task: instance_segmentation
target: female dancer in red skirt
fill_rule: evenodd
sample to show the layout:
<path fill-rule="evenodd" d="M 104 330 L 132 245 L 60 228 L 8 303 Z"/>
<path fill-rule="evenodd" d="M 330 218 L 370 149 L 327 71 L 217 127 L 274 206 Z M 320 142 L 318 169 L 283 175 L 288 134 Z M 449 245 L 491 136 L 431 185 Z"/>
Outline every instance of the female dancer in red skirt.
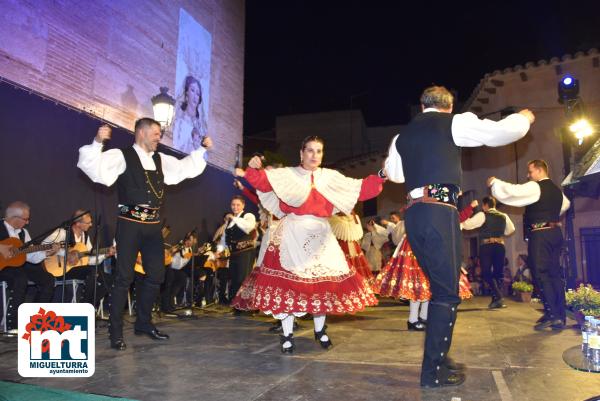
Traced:
<path fill-rule="evenodd" d="M 427 320 L 428 303 L 431 296 L 428 278 L 421 269 L 405 235 L 403 239 L 398 245 L 392 257 L 376 278 L 374 291 L 381 296 L 399 299 L 406 299 L 410 301 L 407 326 L 409 331 L 424 331 Z M 472 297 L 469 283 L 465 273 L 462 269 L 459 282 L 459 296 L 464 300 Z M 473 209 L 479 204 L 475 199 L 472 203 L 460 212 L 460 222 L 464 221 L 473 214 Z"/>
<path fill-rule="evenodd" d="M 328 219 L 331 226 L 332 231 L 350 264 L 364 280 L 367 288 L 372 289 L 375 283 L 375 279 L 368 261 L 361 248 L 360 240 L 363 236 L 363 231 L 361 221 L 354 212 L 349 216 L 342 214 L 337 214 Z"/>
<path fill-rule="evenodd" d="M 258 310 L 282 320 L 283 334 L 281 340 L 282 352 L 289 353 L 294 351 L 293 328 L 294 317 L 309 313 L 314 316 L 315 338 L 323 348 L 329 348 L 332 344 L 324 329 L 326 314 L 354 313 L 377 303 L 375 296 L 351 267 L 333 234 L 327 219 L 337 212 L 350 214 L 356 202 L 376 197 L 382 191 L 383 174 L 369 176 L 362 180 L 349 178 L 334 170 L 320 168 L 323 155 L 323 139 L 314 136 L 304 139 L 300 150 L 301 166 L 263 170 L 260 157 L 253 157 L 248 164 L 249 168 L 242 174 L 255 189 L 263 206 L 281 220 L 272 235 L 252 286 L 242 286 L 231 304 L 234 308 L 245 310 Z"/>

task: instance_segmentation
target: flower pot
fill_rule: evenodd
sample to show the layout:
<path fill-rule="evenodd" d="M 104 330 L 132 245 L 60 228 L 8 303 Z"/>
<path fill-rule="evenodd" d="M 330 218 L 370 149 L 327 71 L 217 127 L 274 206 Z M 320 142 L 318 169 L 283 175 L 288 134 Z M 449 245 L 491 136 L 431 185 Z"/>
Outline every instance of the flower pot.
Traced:
<path fill-rule="evenodd" d="M 527 303 L 531 302 L 531 297 L 532 293 L 530 292 L 516 292 L 516 297 L 517 301 Z"/>

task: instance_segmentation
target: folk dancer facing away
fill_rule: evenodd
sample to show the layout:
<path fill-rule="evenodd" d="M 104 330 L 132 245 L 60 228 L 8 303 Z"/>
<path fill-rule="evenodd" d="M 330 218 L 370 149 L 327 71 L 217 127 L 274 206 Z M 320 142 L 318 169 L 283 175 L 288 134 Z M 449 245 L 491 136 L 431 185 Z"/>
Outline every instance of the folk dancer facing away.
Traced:
<path fill-rule="evenodd" d="M 244 174 L 247 181 L 255 188 L 264 207 L 281 219 L 271 239 L 251 291 L 245 291 L 243 285 L 232 303 L 233 307 L 246 310 L 258 310 L 282 320 L 283 334 L 281 339 L 282 353 L 292 353 L 294 349 L 293 329 L 294 317 L 310 313 L 314 316 L 315 338 L 324 349 L 333 346 L 324 328 L 326 314 L 354 313 L 377 303 L 376 298 L 348 263 L 326 220 L 338 211 L 349 215 L 357 201 L 373 198 L 381 192 L 384 179 L 373 174 L 362 180 L 348 178 L 334 170 L 320 168 L 323 156 L 323 139 L 311 135 L 303 141 L 300 151 L 300 166 L 267 170 L 261 170 L 262 164 L 259 157 L 252 157 Z"/>
<path fill-rule="evenodd" d="M 135 122 L 135 142 L 133 146 L 122 149 L 113 149 L 103 152 L 103 141 L 111 138 L 111 129 L 107 125 L 100 127 L 92 144 L 79 148 L 79 160 L 77 166 L 88 175 L 92 181 L 108 186 L 117 183 L 119 204 L 116 234 L 116 241 L 118 253 L 115 282 L 111 291 L 110 319 L 109 330 L 111 347 L 118 350 L 126 350 L 126 344 L 123 337 L 123 324 L 122 315 L 127 299 L 128 290 L 134 278 L 134 268 L 138 253 L 141 252 L 143 266 L 146 274 L 137 291 L 135 333 L 139 335 L 145 334 L 156 340 L 165 340 L 170 337 L 156 328 L 151 321 L 152 306 L 158 294 L 165 275 L 163 238 L 161 234 L 161 224 L 160 211 L 164 201 L 164 185 L 174 185 L 186 179 L 195 177 L 202 173 L 206 165 L 205 156 L 206 150 L 212 146 L 212 140 L 208 137 L 203 138 L 202 146 L 181 160 L 156 151 L 161 137 L 161 128 L 158 122 L 149 118 L 142 118 Z"/>
<path fill-rule="evenodd" d="M 452 114 L 453 97 L 445 87 L 434 86 L 426 89 L 421 97 L 422 113 L 418 115 L 393 139 L 386 162 L 386 173 L 391 180 L 398 183 L 405 182 L 409 196 L 409 203 L 405 215 L 405 222 L 408 241 L 421 267 L 430 280 L 432 296 L 429 308 L 421 376 L 421 386 L 426 387 L 461 385 L 466 379 L 459 366 L 446 357 L 450 347 L 459 302 L 459 273 L 462 260 L 462 245 L 458 212 L 456 207 L 461 181 L 461 147 L 500 146 L 516 141 L 525 135 L 535 118 L 528 109 L 511 115 L 500 121 L 480 120 L 474 113 Z"/>
<path fill-rule="evenodd" d="M 479 253 L 480 263 L 484 280 L 488 283 L 489 287 L 492 291 L 491 303 L 487 307 L 491 309 L 507 307 L 503 302 L 503 296 L 502 292 L 504 277 L 504 268 L 505 254 L 504 237 L 512 234 L 515 230 L 513 222 L 505 213 L 499 212 L 496 208 L 496 200 L 492 197 L 483 197 L 482 204 L 483 211 L 478 212 L 470 218 L 461 223 L 461 229 L 466 230 L 471 230 L 479 228 L 479 243 L 480 241 Z"/>

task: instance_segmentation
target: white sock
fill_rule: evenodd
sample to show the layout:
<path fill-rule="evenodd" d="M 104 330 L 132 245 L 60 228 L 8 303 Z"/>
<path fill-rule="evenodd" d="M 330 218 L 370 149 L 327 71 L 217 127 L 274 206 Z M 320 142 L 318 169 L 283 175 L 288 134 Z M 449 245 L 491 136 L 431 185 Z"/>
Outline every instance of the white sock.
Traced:
<path fill-rule="evenodd" d="M 326 317 L 326 315 L 316 315 L 313 317 L 314 325 L 315 329 L 314 327 L 315 332 L 320 332 L 324 328 Z M 327 335 L 323 335 L 320 339 L 320 341 L 325 342 L 329 340 L 328 336 Z"/>
<path fill-rule="evenodd" d="M 290 314 L 281 320 L 283 335 L 287 337 L 288 335 L 293 334 L 294 314 Z M 292 346 L 291 341 L 287 341 L 282 344 L 283 349 L 284 348 L 288 348 Z"/>
<path fill-rule="evenodd" d="M 411 323 L 415 323 L 418 321 L 419 309 L 419 305 L 422 303 L 418 301 L 412 301 L 411 299 L 409 307 L 409 316 L 408 321 Z"/>
<path fill-rule="evenodd" d="M 419 315 L 420 319 L 425 321 L 427 320 L 428 312 L 428 307 L 429 301 L 426 301 L 421 303 L 421 307 Z"/>

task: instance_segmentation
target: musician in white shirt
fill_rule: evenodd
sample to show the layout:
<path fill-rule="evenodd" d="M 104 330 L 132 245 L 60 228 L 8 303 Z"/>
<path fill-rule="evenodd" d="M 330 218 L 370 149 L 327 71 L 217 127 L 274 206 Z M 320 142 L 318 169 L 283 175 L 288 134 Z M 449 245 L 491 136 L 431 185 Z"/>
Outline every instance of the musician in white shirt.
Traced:
<path fill-rule="evenodd" d="M 20 304 L 24 302 L 27 288 L 28 281 L 34 282 L 38 289 L 34 302 L 50 302 L 54 293 L 54 277 L 44 270 L 42 262 L 48 254 L 44 251 L 26 253 L 26 261 L 23 265 L 7 267 L 0 271 L 0 281 L 7 281 L 10 300 L 7 309 L 7 329 L 13 333 L 17 328 L 17 311 Z M 0 241 L 10 238 L 17 238 L 23 243 L 28 243 L 31 239 L 29 232 L 25 227 L 30 221 L 30 206 L 24 202 L 16 201 L 9 204 L 5 211 L 4 219 L 0 225 Z M 48 253 L 55 253 L 59 249 L 59 245 L 55 245 Z M 12 252 L 15 248 L 9 247 L 7 251 Z"/>
<path fill-rule="evenodd" d="M 73 214 L 73 218 L 78 217 L 72 224 L 69 235 L 70 239 L 69 249 L 77 245 L 75 244 L 83 244 L 82 250 L 76 251 L 70 250 L 68 257 L 68 266 L 77 266 L 70 269 L 66 274 L 66 280 L 84 280 L 83 302 L 92 304 L 96 306 L 101 298 L 105 296 L 107 292 L 107 286 L 103 279 L 104 275 L 101 267 L 98 268 L 99 274 L 96 280 L 96 264 L 102 263 L 106 257 L 114 256 L 116 248 L 112 247 L 103 250 L 104 252 L 96 257 L 93 253 L 93 248 L 91 238 L 88 233 L 93 224 L 91 215 L 82 209 L 78 209 Z M 64 249 L 61 249 L 57 254 L 46 260 L 47 269 L 57 277 L 62 280 L 62 268 L 55 271 L 49 267 L 56 264 L 53 259 L 57 261 L 59 266 L 62 266 L 64 262 Z M 43 243 L 65 243 L 67 231 L 63 228 L 59 228 L 46 237 Z M 83 252 L 87 262 L 84 266 L 79 259 L 79 252 Z M 96 290 L 94 293 L 94 286 L 96 286 Z"/>
<path fill-rule="evenodd" d="M 162 310 L 165 312 L 172 312 L 175 308 L 174 299 L 185 286 L 188 278 L 188 275 L 185 268 L 189 265 L 192 257 L 192 247 L 197 241 L 196 236 L 192 233 L 188 233 L 181 244 L 173 255 L 171 263 L 167 268 L 164 288 L 162 296 Z M 195 280 L 200 278 L 195 275 Z"/>

